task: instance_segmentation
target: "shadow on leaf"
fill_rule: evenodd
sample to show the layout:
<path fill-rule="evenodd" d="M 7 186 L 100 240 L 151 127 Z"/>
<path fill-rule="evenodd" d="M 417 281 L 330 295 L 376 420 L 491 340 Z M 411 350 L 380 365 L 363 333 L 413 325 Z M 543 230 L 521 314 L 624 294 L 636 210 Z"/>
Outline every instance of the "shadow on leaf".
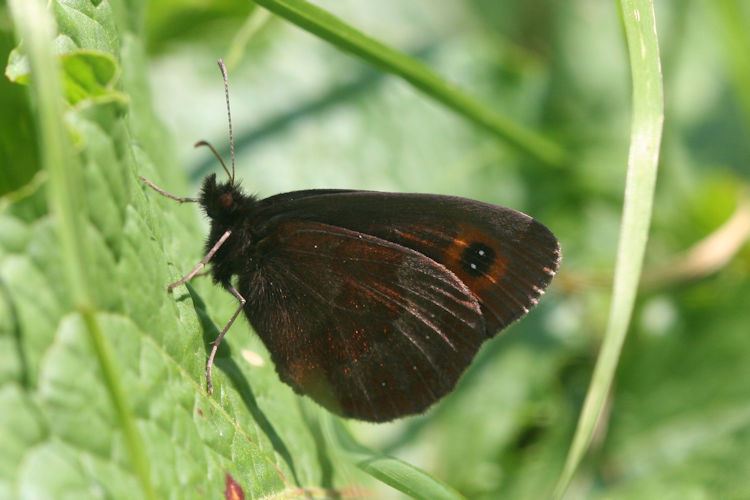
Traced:
<path fill-rule="evenodd" d="M 270 440 L 274 449 L 286 463 L 292 473 L 294 482 L 297 486 L 301 486 L 290 451 L 274 428 L 270 421 L 259 407 L 250 385 L 237 364 L 231 357 L 231 348 L 225 339 L 219 346 L 215 360 L 214 367 L 222 371 L 229 379 L 239 394 L 253 419 L 263 432 Z M 206 312 L 205 304 L 199 295 L 190 284 L 186 284 L 194 305 L 195 311 L 201 324 L 207 359 L 212 347 L 212 343 L 218 335 L 219 331 Z"/>

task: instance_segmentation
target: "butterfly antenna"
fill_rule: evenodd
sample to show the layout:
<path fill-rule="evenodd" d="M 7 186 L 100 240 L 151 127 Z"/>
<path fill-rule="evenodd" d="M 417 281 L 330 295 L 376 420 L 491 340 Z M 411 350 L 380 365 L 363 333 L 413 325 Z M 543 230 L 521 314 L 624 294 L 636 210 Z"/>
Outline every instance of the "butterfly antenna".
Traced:
<path fill-rule="evenodd" d="M 194 146 L 195 147 L 205 146 L 209 148 L 220 163 L 227 174 L 230 178 L 231 183 L 234 184 L 234 177 L 232 172 L 231 174 L 225 163 L 220 155 L 212 145 L 208 141 L 202 140 L 195 143 Z"/>
<path fill-rule="evenodd" d="M 232 170 L 230 178 L 232 184 L 234 184 L 235 164 L 235 156 L 234 147 L 232 126 L 230 104 L 227 71 L 222 59 L 218 59 L 218 64 L 222 74 L 224 82 L 227 110 L 230 146 Z"/>

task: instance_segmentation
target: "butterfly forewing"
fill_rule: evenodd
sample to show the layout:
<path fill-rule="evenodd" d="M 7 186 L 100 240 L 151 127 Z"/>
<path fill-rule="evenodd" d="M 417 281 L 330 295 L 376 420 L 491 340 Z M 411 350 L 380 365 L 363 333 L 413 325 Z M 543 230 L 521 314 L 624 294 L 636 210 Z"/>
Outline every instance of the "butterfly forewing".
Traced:
<path fill-rule="evenodd" d="M 559 259 L 559 249 L 556 241 L 545 227 L 529 217 L 515 211 L 518 224 L 514 227 L 491 227 L 494 221 L 491 217 L 484 221 L 464 221 L 454 224 L 447 223 L 441 226 L 430 226 L 423 224 L 397 224 L 383 229 L 385 238 L 416 250 L 438 261 L 453 272 L 469 287 L 479 300 L 485 317 L 489 336 L 494 334 L 529 311 L 536 303 L 556 271 Z"/>
<path fill-rule="evenodd" d="M 253 299 L 244 307 L 249 319 L 269 349 L 281 378 L 299 392 L 306 394 L 331 410 L 345 416 L 374 421 L 384 421 L 422 411 L 452 389 L 486 337 L 484 319 L 477 299 L 465 284 L 439 263 L 413 250 L 373 236 L 326 224 L 307 221 L 284 221 L 256 245 L 257 258 L 261 264 L 254 275 L 240 280 L 240 292 Z"/>
<path fill-rule="evenodd" d="M 352 191 L 321 191 L 307 190 L 302 197 L 289 192 L 270 199 L 275 201 L 259 212 L 267 220 L 278 218 L 298 218 L 302 220 L 313 220 L 374 236 L 410 248 L 443 265 L 455 274 L 477 296 L 486 320 L 487 335 L 491 336 L 526 313 L 535 305 L 557 270 L 560 258 L 559 242 L 546 227 L 532 218 L 515 210 L 472 200 L 450 196 Z"/>

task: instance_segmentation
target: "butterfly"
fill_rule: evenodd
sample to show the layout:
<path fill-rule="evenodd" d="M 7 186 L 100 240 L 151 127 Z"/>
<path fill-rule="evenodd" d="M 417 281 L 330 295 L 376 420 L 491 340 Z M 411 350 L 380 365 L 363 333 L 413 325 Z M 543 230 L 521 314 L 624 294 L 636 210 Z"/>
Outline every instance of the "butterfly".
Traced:
<path fill-rule="evenodd" d="M 335 414 L 376 423 L 420 413 L 451 391 L 484 342 L 532 309 L 558 269 L 561 256 L 559 241 L 541 222 L 513 209 L 453 196 L 330 189 L 294 191 L 262 199 L 246 194 L 234 177 L 234 157 L 230 118 L 231 173 L 210 144 L 198 142 L 211 148 L 230 178 L 219 183 L 214 173 L 204 178 L 200 198 L 177 198 L 141 178 L 157 191 L 180 201 L 198 202 L 211 222 L 205 257 L 187 276 L 167 288 L 173 289 L 195 276 L 210 261 L 213 280 L 234 295 L 241 304 L 214 343 L 206 368 L 208 393 L 212 391 L 211 368 L 218 344 L 242 311 L 267 348 L 281 380 Z M 229 109 L 226 69 L 220 59 Z"/>

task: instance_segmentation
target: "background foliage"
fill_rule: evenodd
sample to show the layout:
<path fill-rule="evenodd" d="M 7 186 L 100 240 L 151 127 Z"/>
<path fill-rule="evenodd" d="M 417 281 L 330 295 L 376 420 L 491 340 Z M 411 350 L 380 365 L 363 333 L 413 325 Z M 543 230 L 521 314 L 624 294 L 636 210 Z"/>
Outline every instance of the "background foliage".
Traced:
<path fill-rule="evenodd" d="M 458 114 L 409 85 L 248 2 L 57 0 L 49 8 L 58 26 L 53 53 L 63 55 L 60 93 L 66 98 L 64 130 L 72 139 L 72 157 L 56 167 L 81 181 L 70 189 L 82 216 L 78 256 L 60 247 L 57 235 L 73 222 L 49 211 L 57 197 L 40 142 L 39 103 L 28 85 L 26 45 L 16 50 L 19 18 L 0 3 L 0 54 L 7 57 L 6 78 L 0 79 L 0 169 L 0 479 L 0 498 L 40 496 L 117 497 L 217 497 L 234 481 L 251 497 L 402 495 L 483 498 L 544 498 L 560 476 L 606 323 L 625 178 L 631 111 L 629 67 L 618 10 L 613 1 L 316 1 L 349 25 L 414 58 L 477 99 L 481 112 L 498 113 L 541 142 L 524 149 Z M 200 138 L 227 150 L 223 89 L 215 61 L 220 56 L 228 62 L 239 171 L 245 187 L 264 196 L 294 189 L 332 187 L 457 194 L 517 208 L 546 223 L 563 242 L 564 267 L 537 309 L 483 349 L 455 392 L 426 415 L 380 426 L 336 421 L 279 382 L 264 349 L 243 320 L 233 328 L 218 362 L 216 393 L 209 399 L 202 388 L 206 345 L 233 310 L 233 299 L 201 279 L 169 296 L 163 288 L 200 259 L 205 226 L 194 206 L 179 206 L 144 189 L 136 177 L 143 174 L 173 192 L 192 195 L 203 176 L 218 169 L 208 151 L 191 147 Z M 595 434 L 594 446 L 572 484 L 569 498 L 747 498 L 750 494 L 750 252 L 748 248 L 750 128 L 749 9 L 743 1 L 669 1 L 655 5 L 667 102 L 664 136 L 644 278 L 606 414 Z M 91 313 L 66 286 L 66 271 L 83 261 L 82 279 L 92 298 Z M 399 493 L 372 478 L 396 483 Z M 40 86 L 58 77 L 40 76 Z"/>

